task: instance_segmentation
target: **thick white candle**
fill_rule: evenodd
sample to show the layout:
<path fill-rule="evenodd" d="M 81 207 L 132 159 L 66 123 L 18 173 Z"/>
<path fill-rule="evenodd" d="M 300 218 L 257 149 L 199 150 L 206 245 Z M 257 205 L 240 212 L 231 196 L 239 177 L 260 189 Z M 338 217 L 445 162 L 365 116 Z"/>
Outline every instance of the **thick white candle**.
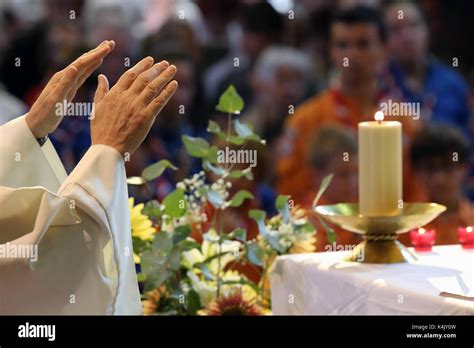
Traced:
<path fill-rule="evenodd" d="M 358 127 L 359 161 L 359 210 L 360 214 L 368 216 L 378 216 L 395 215 L 399 214 L 403 203 L 402 192 L 402 126 L 400 122 L 394 121 L 383 121 L 383 112 L 376 112 L 376 121 L 364 122 L 359 123 Z"/>

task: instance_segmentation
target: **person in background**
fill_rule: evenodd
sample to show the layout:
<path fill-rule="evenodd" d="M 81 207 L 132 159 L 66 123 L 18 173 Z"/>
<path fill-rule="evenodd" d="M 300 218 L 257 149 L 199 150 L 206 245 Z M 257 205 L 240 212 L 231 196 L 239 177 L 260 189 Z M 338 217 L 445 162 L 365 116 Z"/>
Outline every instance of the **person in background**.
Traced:
<path fill-rule="evenodd" d="M 289 112 L 308 96 L 312 89 L 312 84 L 314 73 L 310 57 L 304 53 L 293 48 L 282 46 L 271 46 L 262 52 L 253 69 L 251 77 L 251 85 L 254 97 L 254 102 L 246 108 L 240 120 L 252 124 L 254 132 L 266 140 L 266 146 L 259 149 L 259 157 L 271 160 L 265 164 L 266 170 L 260 184 L 264 206 L 268 206 L 267 210 L 273 208 L 276 196 L 275 187 L 275 162 L 271 154 L 274 149 L 277 140 L 283 130 L 283 126 Z"/>
<path fill-rule="evenodd" d="M 463 193 L 463 186 L 468 170 L 470 150 L 469 143 L 460 131 L 454 127 L 435 123 L 427 125 L 415 138 L 410 150 L 410 158 L 416 175 L 420 177 L 427 187 L 428 201 L 444 205 L 448 207 L 446 211 L 425 228 L 434 228 L 436 232 L 436 244 L 440 245 L 451 244 L 458 244 L 457 228 L 474 225 L 474 206 Z M 410 244 L 409 234 L 402 234 L 400 240 L 406 245 Z"/>
<path fill-rule="evenodd" d="M 290 109 L 295 107 L 313 92 L 312 87 L 312 81 L 314 81 L 314 71 L 310 57 L 301 51 L 287 46 L 271 46 L 263 51 L 257 60 L 251 75 L 251 85 L 254 97 L 253 103 L 248 106 L 243 117 L 244 121 L 252 123 L 254 132 L 258 134 L 267 141 L 267 145 L 271 147 L 282 132 L 285 119 L 290 114 Z"/>
<path fill-rule="evenodd" d="M 387 80 L 393 87 L 404 101 L 419 103 L 421 108 L 422 122 L 438 122 L 458 127 L 471 142 L 471 151 L 474 150 L 474 131 L 472 127 L 472 107 L 469 102 L 469 85 L 456 70 L 458 66 L 465 64 L 461 57 L 454 56 L 451 63 L 452 67 L 442 63 L 429 52 L 429 35 L 428 28 L 420 8 L 415 2 L 398 0 L 388 4 L 385 9 L 385 16 L 388 27 L 388 46 L 391 58 L 389 63 Z M 470 159 L 469 177 L 474 181 L 474 159 Z M 466 187 L 466 192 L 469 191 L 470 198 L 474 201 L 474 186 Z"/>
<path fill-rule="evenodd" d="M 384 64 L 386 31 L 381 15 L 375 9 L 359 6 L 337 13 L 330 27 L 331 45 L 331 58 L 336 70 L 337 76 L 332 86 L 318 95 L 311 98 L 296 109 L 295 114 L 289 116 L 285 125 L 284 134 L 278 145 L 279 159 L 277 165 L 277 183 L 279 193 L 291 195 L 297 204 L 301 202 L 306 194 L 317 187 L 312 179 L 311 171 L 306 159 L 310 150 L 310 139 L 317 129 L 327 124 L 347 126 L 355 132 L 360 121 L 373 120 L 374 115 L 387 92 L 378 85 L 378 74 Z M 407 141 L 415 130 L 416 125 L 409 117 L 389 117 L 403 123 L 403 130 Z M 411 198 L 417 192 L 410 187 L 411 180 L 405 180 L 405 198 Z M 409 175 L 409 166 L 403 166 L 406 171 L 405 175 Z"/>
<path fill-rule="evenodd" d="M 335 204 L 343 202 L 357 202 L 357 182 L 358 176 L 357 163 L 358 159 L 357 154 L 357 141 L 352 131 L 346 127 L 336 126 L 325 126 L 316 130 L 311 140 L 310 147 L 310 151 L 307 160 L 312 172 L 312 179 L 316 187 L 319 187 L 325 176 L 333 174 L 331 183 L 319 201 L 317 205 Z M 335 251 L 334 246 L 329 243 L 324 229 L 312 211 L 312 203 L 317 192 L 313 191 L 307 193 L 304 199 L 303 208 L 307 209 L 310 214 L 311 219 L 317 230 L 316 252 L 327 251 Z M 339 228 L 333 226 L 336 234 L 336 245 L 353 246 L 357 245 L 361 241 L 357 235 Z"/>
<path fill-rule="evenodd" d="M 391 82 L 400 94 L 404 101 L 420 103 L 422 110 L 422 121 L 429 121 L 445 123 L 456 126 L 469 135 L 469 88 L 462 76 L 453 69 L 437 60 L 429 51 L 429 34 L 427 25 L 420 9 L 416 3 L 411 1 L 394 1 L 385 7 L 385 16 L 388 29 L 389 71 Z"/>
<path fill-rule="evenodd" d="M 241 36 L 241 40 L 238 52 L 231 52 L 221 60 L 214 64 L 205 72 L 204 79 L 204 85 L 206 93 L 206 98 L 212 110 L 217 101 L 218 97 L 226 88 L 230 84 L 234 84 L 246 103 L 250 103 L 252 99 L 249 83 L 249 78 L 252 68 L 261 52 L 266 48 L 272 45 L 278 44 L 281 40 L 284 28 L 284 23 L 282 18 L 269 2 L 259 2 L 243 6 L 242 13 L 240 18 Z"/>

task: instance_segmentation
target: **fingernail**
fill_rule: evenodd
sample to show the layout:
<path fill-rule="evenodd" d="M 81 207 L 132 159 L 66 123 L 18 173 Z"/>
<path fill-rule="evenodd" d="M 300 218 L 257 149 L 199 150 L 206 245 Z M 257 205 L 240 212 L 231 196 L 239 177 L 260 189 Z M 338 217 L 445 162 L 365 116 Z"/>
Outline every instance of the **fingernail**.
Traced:
<path fill-rule="evenodd" d="M 177 70 L 177 69 L 175 65 L 170 65 L 168 69 L 172 72 L 176 72 Z"/>

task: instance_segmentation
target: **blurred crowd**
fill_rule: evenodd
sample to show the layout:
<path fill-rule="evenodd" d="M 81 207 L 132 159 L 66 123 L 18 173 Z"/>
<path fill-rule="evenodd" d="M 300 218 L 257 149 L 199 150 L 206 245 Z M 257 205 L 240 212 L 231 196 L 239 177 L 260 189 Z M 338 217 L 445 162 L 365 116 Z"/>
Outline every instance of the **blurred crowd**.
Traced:
<path fill-rule="evenodd" d="M 474 138 L 473 95 L 474 73 L 474 53 L 467 40 L 474 35 L 470 15 L 474 10 L 474 2 L 466 0 L 385 1 L 369 0 L 277 0 L 269 1 L 212 0 L 0 0 L 0 124 L 26 113 L 50 77 L 87 49 L 105 40 L 115 40 L 116 48 L 97 72 L 105 74 L 111 83 L 144 56 L 150 55 L 157 60 L 165 59 L 178 67 L 179 90 L 160 115 L 145 142 L 126 164 L 128 176 L 139 175 L 146 166 L 162 159 L 168 159 L 180 169 L 176 172 L 168 171 L 149 187 L 153 196 L 161 198 L 171 191 L 177 182 L 199 170 L 200 164 L 185 154 L 180 135 L 202 136 L 214 142 L 206 131 L 208 121 L 213 120 L 223 125 L 228 119 L 214 110 L 220 95 L 232 83 L 246 102 L 240 118 L 254 125 L 254 131 L 267 140 L 266 146 L 252 145 L 259 152 L 254 182 L 239 181 L 233 189 L 244 188 L 253 191 L 256 199 L 230 215 L 228 225 L 254 229 L 246 217 L 249 206 L 273 213 L 275 196 L 289 193 L 296 205 L 308 208 L 324 176 L 332 172 L 335 177 L 321 203 L 357 202 L 357 123 L 371 119 L 384 102 L 415 103 L 421 107 L 419 117 L 401 114 L 389 117 L 403 122 L 404 138 L 404 200 L 409 201 L 432 201 L 446 205 L 449 209 L 438 221 L 438 244 L 456 244 L 456 227 L 474 225 Z M 56 132 L 50 136 L 67 170 L 71 171 L 90 145 L 89 123 L 86 117 L 66 117 Z M 92 102 L 97 82 L 96 74 L 78 93 L 75 102 Z M 338 244 L 355 243 L 354 235 L 338 231 Z M 146 199 L 145 193 L 131 186 L 131 194 L 142 200 Z M 322 248 L 328 241 L 319 233 L 318 247 Z"/>

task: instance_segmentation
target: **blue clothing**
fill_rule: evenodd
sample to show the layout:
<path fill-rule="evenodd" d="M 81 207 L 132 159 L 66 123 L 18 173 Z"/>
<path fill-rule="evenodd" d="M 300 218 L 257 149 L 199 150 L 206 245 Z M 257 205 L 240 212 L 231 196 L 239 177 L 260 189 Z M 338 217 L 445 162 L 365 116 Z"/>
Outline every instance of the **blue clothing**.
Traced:
<path fill-rule="evenodd" d="M 398 65 L 392 61 L 389 65 L 389 71 L 394 81 L 404 100 L 408 102 L 419 102 L 425 114 L 422 113 L 422 119 L 428 118 L 429 120 L 457 126 L 467 135 L 469 135 L 470 118 L 469 101 L 469 87 L 462 77 L 454 69 L 450 68 L 434 58 L 430 58 L 428 62 L 423 90 L 420 94 L 416 94 L 410 91 L 406 83 L 404 74 Z"/>

